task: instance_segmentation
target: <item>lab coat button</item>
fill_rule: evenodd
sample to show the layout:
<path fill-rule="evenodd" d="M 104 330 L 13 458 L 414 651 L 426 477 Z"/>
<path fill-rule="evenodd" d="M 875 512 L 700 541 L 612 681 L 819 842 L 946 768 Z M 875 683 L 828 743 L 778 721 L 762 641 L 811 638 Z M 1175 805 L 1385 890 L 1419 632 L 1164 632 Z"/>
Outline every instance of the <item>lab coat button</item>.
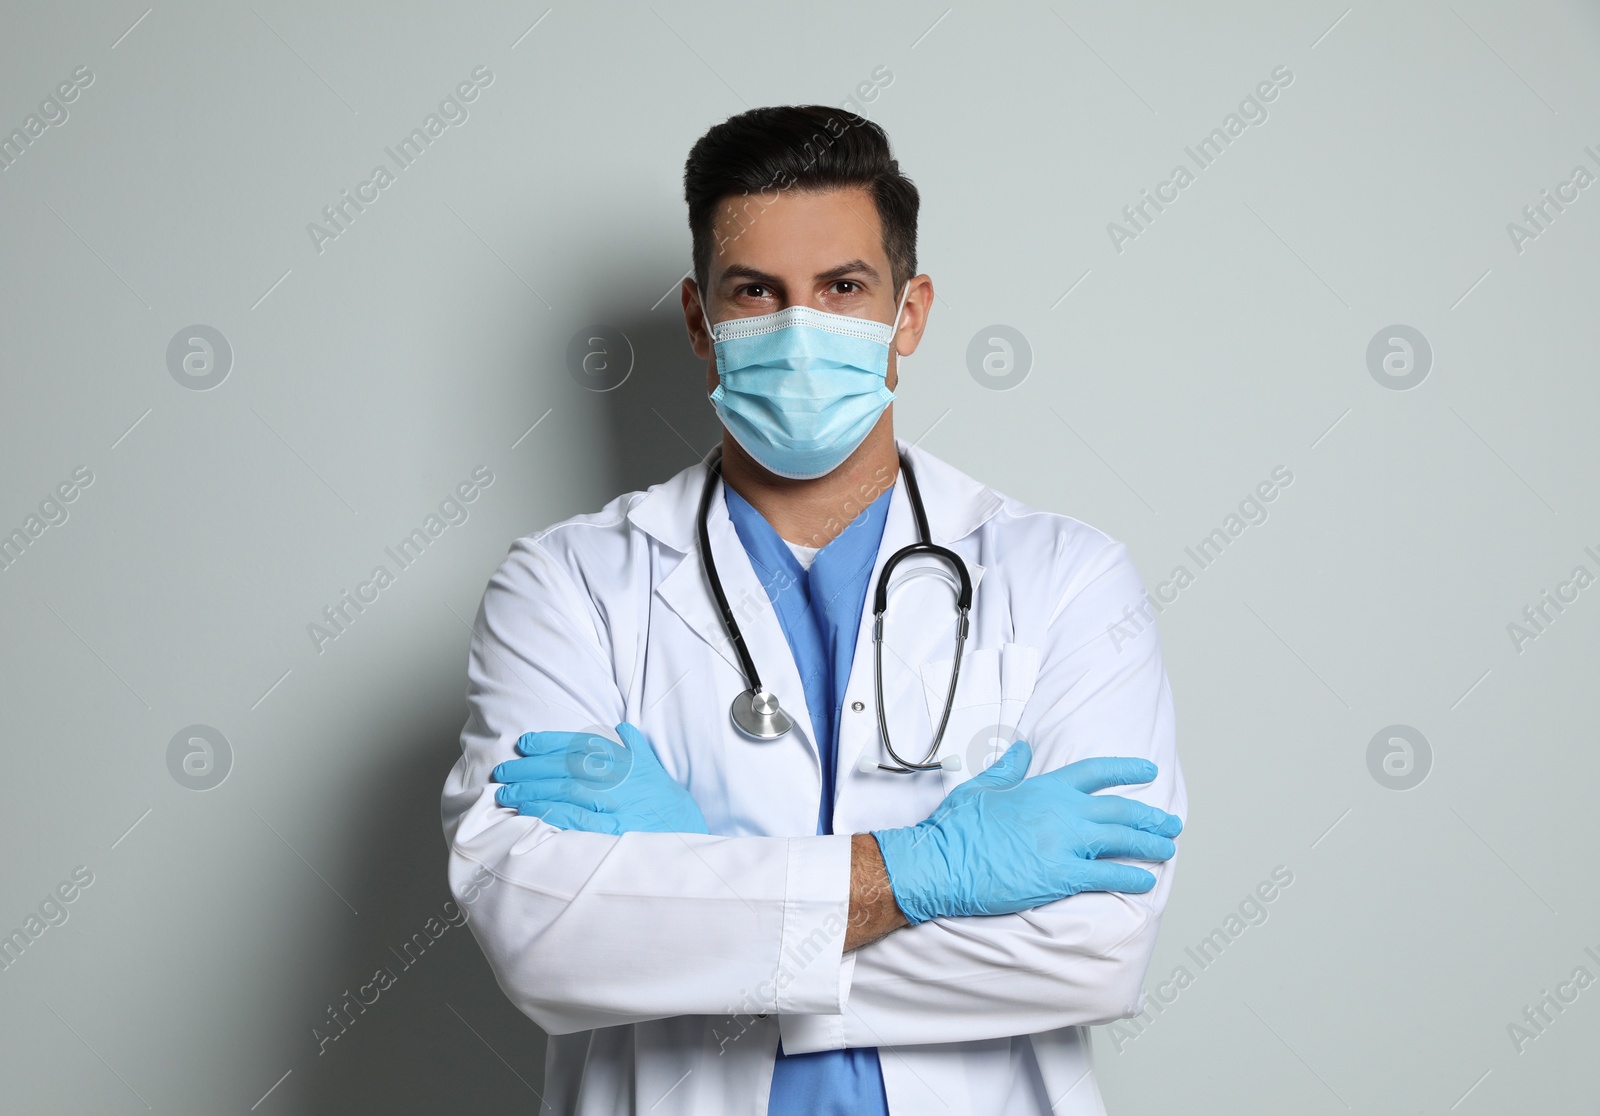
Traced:
<path fill-rule="evenodd" d="M 859 701 L 854 701 L 851 706 L 852 710 L 858 713 L 864 711 L 865 707 L 863 702 Z"/>

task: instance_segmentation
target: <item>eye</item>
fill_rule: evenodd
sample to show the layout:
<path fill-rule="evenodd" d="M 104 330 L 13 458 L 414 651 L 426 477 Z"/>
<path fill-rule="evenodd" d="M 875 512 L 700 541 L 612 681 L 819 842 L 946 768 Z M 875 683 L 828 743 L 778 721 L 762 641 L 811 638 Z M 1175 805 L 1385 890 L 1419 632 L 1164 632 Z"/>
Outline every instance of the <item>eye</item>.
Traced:
<path fill-rule="evenodd" d="M 764 284 L 758 283 L 750 283 L 738 289 L 737 294 L 743 297 L 749 297 L 759 299 L 764 298 L 771 294 L 771 289 Z"/>
<path fill-rule="evenodd" d="M 845 279 L 837 281 L 835 285 L 836 292 L 842 294 L 852 294 L 860 292 L 863 288 L 857 281 Z"/>

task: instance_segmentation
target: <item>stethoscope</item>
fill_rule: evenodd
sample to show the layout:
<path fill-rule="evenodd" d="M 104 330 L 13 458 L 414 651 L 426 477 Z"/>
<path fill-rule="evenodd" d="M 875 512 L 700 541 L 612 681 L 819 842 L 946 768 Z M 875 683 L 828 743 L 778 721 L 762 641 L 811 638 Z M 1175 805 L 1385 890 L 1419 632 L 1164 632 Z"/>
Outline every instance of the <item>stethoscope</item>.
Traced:
<path fill-rule="evenodd" d="M 968 633 L 972 594 L 971 580 L 964 560 L 951 549 L 932 543 L 926 515 L 915 476 L 905 455 L 900 455 L 900 467 L 916 523 L 919 540 L 900 549 L 885 562 L 876 585 L 873 606 L 874 681 L 878 723 L 884 746 L 894 763 L 884 764 L 865 757 L 859 765 L 862 771 L 882 770 L 900 773 L 938 769 L 959 770 L 961 757 L 953 753 L 942 761 L 935 760 L 950 716 L 958 682 L 962 650 Z M 890 576 L 901 561 L 916 555 L 932 556 L 948 563 L 958 576 L 956 644 L 951 674 L 943 712 L 933 740 L 923 761 L 917 764 L 901 758 L 892 744 L 885 711 L 882 670 L 882 646 Z M 704 570 L 728 635 L 738 655 L 748 687 L 734 698 L 729 712 L 734 725 L 748 738 L 765 742 L 780 738 L 791 730 L 794 720 L 781 706 L 778 697 L 764 687 L 716 572 L 707 528 L 709 505 L 721 476 L 721 447 L 709 459 L 697 520 L 699 547 Z"/>

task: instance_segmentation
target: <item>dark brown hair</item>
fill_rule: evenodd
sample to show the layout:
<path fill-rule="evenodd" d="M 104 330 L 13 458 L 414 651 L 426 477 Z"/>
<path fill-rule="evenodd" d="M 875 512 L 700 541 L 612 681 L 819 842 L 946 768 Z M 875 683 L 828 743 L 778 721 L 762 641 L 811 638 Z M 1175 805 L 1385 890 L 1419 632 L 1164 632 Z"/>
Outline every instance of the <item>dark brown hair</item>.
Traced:
<path fill-rule="evenodd" d="M 887 135 L 878 124 L 841 108 L 815 105 L 766 107 L 749 110 L 712 127 L 692 147 L 684 169 L 684 185 L 692 243 L 694 275 L 702 291 L 706 289 L 714 241 L 713 225 L 719 203 L 730 197 L 744 198 L 739 215 L 740 231 L 784 190 L 821 191 L 846 187 L 865 187 L 874 198 L 883 231 L 883 246 L 890 262 L 895 292 L 916 272 L 916 234 L 919 198 L 917 189 L 892 156 Z"/>

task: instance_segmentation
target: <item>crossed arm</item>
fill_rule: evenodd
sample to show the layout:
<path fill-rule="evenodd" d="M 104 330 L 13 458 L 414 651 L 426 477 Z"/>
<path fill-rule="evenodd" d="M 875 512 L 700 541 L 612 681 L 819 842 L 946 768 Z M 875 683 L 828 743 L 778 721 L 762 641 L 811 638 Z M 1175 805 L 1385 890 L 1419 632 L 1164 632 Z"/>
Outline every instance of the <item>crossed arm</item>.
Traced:
<path fill-rule="evenodd" d="M 896 930 L 909 925 L 908 920 L 895 901 L 888 872 L 878 843 L 870 834 L 854 834 L 851 843 L 851 864 L 849 908 L 843 950 L 848 953 L 878 940 Z"/>
<path fill-rule="evenodd" d="M 897 903 L 884 857 L 872 834 L 794 838 L 718 837 L 690 831 L 610 833 L 566 829 L 502 808 L 492 774 L 514 734 L 532 723 L 552 728 L 614 722 L 621 710 L 612 668 L 566 571 L 531 545 L 507 559 L 485 595 L 469 662 L 470 698 L 463 757 L 447 783 L 444 808 L 453 886 L 485 866 L 504 884 L 477 897 L 471 925 L 508 996 L 551 1034 L 684 1014 L 777 1013 L 784 1025 L 785 1050 L 970 1040 L 1108 1020 L 1133 1012 L 1170 880 L 1170 865 L 1150 864 L 1156 885 L 1144 895 L 1096 892 L 988 918 L 936 917 L 912 923 Z M 1152 634 L 1146 647 L 1127 646 L 1114 671 L 1091 669 L 1071 655 L 1048 657 L 1038 685 L 1052 700 L 1028 731 L 1035 740 L 1114 740 L 1117 750 L 1157 760 L 1162 774 L 1135 797 L 1178 813 L 1184 806 L 1181 779 L 1171 747 L 1170 699 Z M 1114 616 L 1131 594 L 1125 561 L 1109 563 L 1096 612 Z M 592 963 L 595 957 L 671 959 L 648 980 Z M 1040 754 L 1047 770 L 1072 757 L 1062 746 Z"/>
<path fill-rule="evenodd" d="M 1091 791 L 1152 781 L 1158 769 L 1147 760 L 1125 757 L 1092 757 L 1028 778 L 1032 746 L 1018 740 L 992 766 L 953 789 L 923 823 L 853 835 L 851 847 L 850 904 L 842 951 L 850 952 L 903 926 L 938 918 L 1015 913 L 1087 891 L 1148 892 L 1156 879 L 1144 869 L 1101 862 L 1101 858 L 1171 859 L 1182 821 L 1161 809 L 1117 796 L 1092 797 Z M 620 723 L 617 742 L 591 733 L 545 731 L 523 734 L 516 747 L 522 757 L 494 767 L 498 803 L 563 829 L 615 834 L 637 831 L 708 834 L 704 817 L 690 792 L 666 773 L 649 741 L 635 725 Z"/>

